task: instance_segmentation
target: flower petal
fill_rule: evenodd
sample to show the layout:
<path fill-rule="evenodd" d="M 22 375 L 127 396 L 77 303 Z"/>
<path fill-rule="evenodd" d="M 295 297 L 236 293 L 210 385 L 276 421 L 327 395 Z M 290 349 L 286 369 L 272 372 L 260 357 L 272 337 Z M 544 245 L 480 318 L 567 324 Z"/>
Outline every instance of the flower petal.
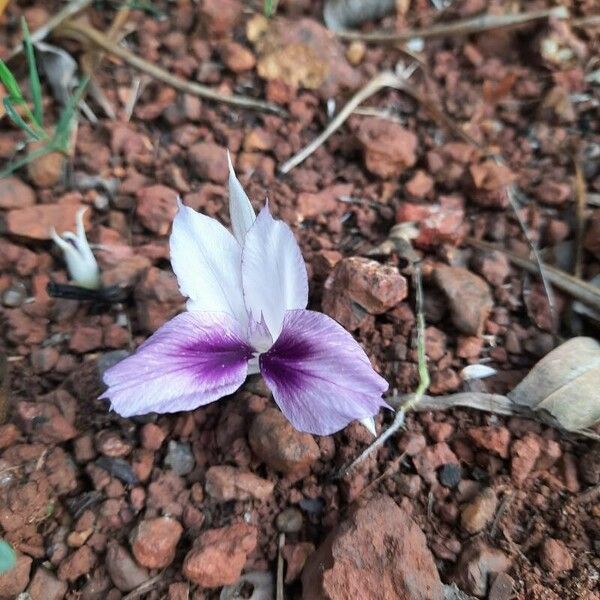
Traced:
<path fill-rule="evenodd" d="M 242 276 L 246 305 L 254 320 L 260 322 L 262 314 L 274 341 L 280 333 L 286 310 L 306 308 L 308 300 L 308 284 L 306 268 L 299 247 L 289 226 L 281 221 L 272 218 L 267 204 L 260 212 L 251 228 L 247 233 L 242 254 Z"/>
<path fill-rule="evenodd" d="M 174 220 L 170 243 L 171 262 L 182 294 L 189 298 L 187 309 L 193 311 L 224 312 L 234 317 L 243 325 L 247 325 L 247 312 L 243 298 L 241 271 L 241 247 L 229 231 L 216 220 L 201 214 L 180 203 L 178 212 Z"/>
<path fill-rule="evenodd" d="M 227 152 L 228 163 L 229 167 L 229 207 L 232 230 L 235 237 L 241 246 L 243 246 L 246 234 L 253 224 L 255 220 L 255 213 L 247 195 L 241 185 L 234 171 L 229 152 Z"/>
<path fill-rule="evenodd" d="M 254 351 L 244 339 L 239 324 L 226 314 L 214 313 L 187 312 L 177 316 L 157 330 L 133 355 L 123 360 L 105 372 L 104 381 L 108 388 L 101 398 L 110 398 L 113 410 L 125 417 L 153 412 L 174 412 L 193 409 L 211 402 L 235 391 L 244 381 L 247 375 L 247 364 Z"/>
<path fill-rule="evenodd" d="M 328 316 L 308 310 L 293 310 L 286 313 L 281 334 L 270 350 L 260 356 L 261 373 L 272 391 L 275 400 L 285 415 L 298 430 L 321 435 L 328 435 L 341 429 L 354 420 L 360 420 L 377 414 L 380 407 L 390 407 L 381 399 L 388 386 L 387 382 L 374 371 L 364 351 L 349 333 Z"/>

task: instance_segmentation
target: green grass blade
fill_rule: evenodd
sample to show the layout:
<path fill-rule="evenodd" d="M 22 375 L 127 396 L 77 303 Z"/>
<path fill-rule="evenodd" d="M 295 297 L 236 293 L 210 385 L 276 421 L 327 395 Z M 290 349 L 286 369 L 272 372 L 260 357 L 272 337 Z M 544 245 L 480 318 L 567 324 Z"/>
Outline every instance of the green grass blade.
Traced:
<path fill-rule="evenodd" d="M 20 168 L 26 165 L 30 162 L 39 158 L 55 150 L 53 148 L 50 141 L 48 144 L 40 148 L 39 148 L 16 161 L 8 164 L 5 168 L 0 171 L 0 179 L 8 176 Z"/>
<path fill-rule="evenodd" d="M 89 82 L 89 77 L 85 77 L 81 82 L 69 100 L 69 102 L 62 111 L 51 142 L 55 150 L 66 151 L 71 127 L 71 123 L 78 105 L 82 97 Z"/>
<path fill-rule="evenodd" d="M 43 115 L 42 92 L 40 80 L 36 62 L 35 53 L 28 27 L 25 19 L 23 17 L 21 21 L 23 33 L 24 45 L 26 54 L 29 72 L 29 83 L 33 104 L 33 116 L 36 121 L 37 126 L 41 129 L 43 128 Z"/>
<path fill-rule="evenodd" d="M 15 124 L 18 127 L 24 131 L 35 140 L 40 140 L 44 138 L 40 133 L 28 125 L 15 108 L 13 100 L 9 97 L 5 97 L 3 100 L 3 104 L 5 108 L 7 115 Z M 25 106 L 26 112 L 30 113 L 28 108 L 24 102 L 21 106 Z"/>
<path fill-rule="evenodd" d="M 25 100 L 19 85 L 14 76 L 5 63 L 0 58 L 0 80 L 6 89 L 10 97 L 15 101 L 25 101 Z"/>

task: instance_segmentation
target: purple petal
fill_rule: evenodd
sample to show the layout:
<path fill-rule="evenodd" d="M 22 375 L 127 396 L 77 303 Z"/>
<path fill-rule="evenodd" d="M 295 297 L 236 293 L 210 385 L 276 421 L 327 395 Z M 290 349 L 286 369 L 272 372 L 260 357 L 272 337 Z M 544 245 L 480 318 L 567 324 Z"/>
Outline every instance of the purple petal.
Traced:
<path fill-rule="evenodd" d="M 182 294 L 189 298 L 188 311 L 224 312 L 234 317 L 243 325 L 247 325 L 247 312 L 243 298 L 241 271 L 241 248 L 231 233 L 217 221 L 181 204 L 174 220 L 170 243 L 171 261 Z"/>
<path fill-rule="evenodd" d="M 235 174 L 229 152 L 227 152 L 229 171 L 229 205 L 231 224 L 234 235 L 240 245 L 243 246 L 246 234 L 251 227 L 255 220 L 255 213 L 248 197 Z"/>
<path fill-rule="evenodd" d="M 304 309 L 308 301 L 308 285 L 306 269 L 299 247 L 290 228 L 281 221 L 272 218 L 267 204 L 260 212 L 247 234 L 242 254 L 242 275 L 246 305 L 254 320 L 260 322 L 262 314 L 273 339 L 277 338 L 281 330 L 285 312 L 292 309 Z"/>
<path fill-rule="evenodd" d="M 135 353 L 105 372 L 104 381 L 108 388 L 102 397 L 110 399 L 113 410 L 125 417 L 153 412 L 174 412 L 193 409 L 216 400 L 235 391 L 245 381 L 248 361 L 252 356 L 253 350 L 243 338 L 239 324 L 226 314 L 187 312 L 177 316 L 157 330 Z"/>
<path fill-rule="evenodd" d="M 390 407 L 382 400 L 382 394 L 389 388 L 387 382 L 374 371 L 364 351 L 351 335 L 332 319 L 323 314 L 305 310 L 293 310 L 286 313 L 281 334 L 271 349 L 260 356 L 260 366 L 262 374 L 273 393 L 275 400 L 285 415 L 298 430 L 321 435 L 328 435 L 341 429 L 352 421 L 376 415 L 381 407 Z"/>

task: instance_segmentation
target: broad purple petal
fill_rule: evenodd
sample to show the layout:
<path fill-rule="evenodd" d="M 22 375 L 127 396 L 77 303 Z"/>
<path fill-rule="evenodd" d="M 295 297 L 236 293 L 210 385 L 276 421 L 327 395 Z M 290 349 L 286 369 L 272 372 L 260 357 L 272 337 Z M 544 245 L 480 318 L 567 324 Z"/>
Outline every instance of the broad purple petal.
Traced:
<path fill-rule="evenodd" d="M 244 304 L 241 273 L 241 247 L 231 233 L 217 221 L 181 204 L 174 220 L 170 243 L 171 262 L 182 294 L 188 297 L 188 311 L 225 312 L 239 321 L 244 327 L 247 323 L 247 311 Z"/>
<path fill-rule="evenodd" d="M 376 415 L 381 407 L 390 407 L 382 400 L 382 394 L 389 388 L 387 382 L 374 371 L 364 351 L 351 335 L 332 319 L 323 314 L 305 310 L 293 310 L 286 313 L 281 333 L 272 348 L 260 356 L 260 366 L 262 374 L 273 393 L 275 400 L 285 415 L 298 430 L 321 435 L 328 435 L 341 429 L 352 421 Z"/>
<path fill-rule="evenodd" d="M 255 321 L 260 321 L 262 315 L 274 340 L 280 333 L 286 310 L 306 308 L 308 300 L 308 284 L 306 268 L 298 245 L 290 228 L 283 222 L 272 218 L 267 204 L 260 212 L 246 236 L 242 256 L 242 276 L 246 305 Z"/>
<path fill-rule="evenodd" d="M 112 407 L 116 412 L 125 417 L 153 412 L 175 412 L 194 409 L 232 393 L 243 383 L 247 375 L 248 362 L 254 351 L 245 340 L 240 325 L 225 313 L 210 313 L 187 312 L 177 316 L 157 330 L 135 353 L 105 372 L 104 381 L 108 388 L 102 397 L 110 399 Z"/>
<path fill-rule="evenodd" d="M 229 152 L 227 154 L 229 170 L 229 205 L 231 224 L 234 235 L 240 245 L 243 246 L 246 234 L 251 227 L 255 220 L 255 213 L 247 195 L 241 185 L 234 171 Z"/>

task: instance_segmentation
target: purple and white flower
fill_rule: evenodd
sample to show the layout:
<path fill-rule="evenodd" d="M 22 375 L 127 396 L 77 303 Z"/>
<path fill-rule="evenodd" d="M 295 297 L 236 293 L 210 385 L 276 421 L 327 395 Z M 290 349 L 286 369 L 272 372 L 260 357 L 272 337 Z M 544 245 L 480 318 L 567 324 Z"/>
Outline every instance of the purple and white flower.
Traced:
<path fill-rule="evenodd" d="M 232 233 L 217 221 L 181 204 L 174 220 L 170 241 L 171 261 L 182 293 L 188 298 L 187 310 L 158 329 L 136 352 L 107 371 L 104 380 L 108 388 L 102 397 L 110 399 L 113 409 L 123 416 L 191 410 L 237 391 L 250 373 L 261 373 L 281 410 L 298 430 L 323 435 L 338 431 L 354 420 L 360 420 L 371 430 L 374 416 L 385 403 L 381 397 L 389 385 L 374 371 L 365 352 L 349 333 L 328 316 L 307 309 L 308 285 L 306 269 L 299 247 L 290 228 L 284 222 L 273 219 L 267 202 L 257 217 L 230 164 L 229 188 Z"/>

